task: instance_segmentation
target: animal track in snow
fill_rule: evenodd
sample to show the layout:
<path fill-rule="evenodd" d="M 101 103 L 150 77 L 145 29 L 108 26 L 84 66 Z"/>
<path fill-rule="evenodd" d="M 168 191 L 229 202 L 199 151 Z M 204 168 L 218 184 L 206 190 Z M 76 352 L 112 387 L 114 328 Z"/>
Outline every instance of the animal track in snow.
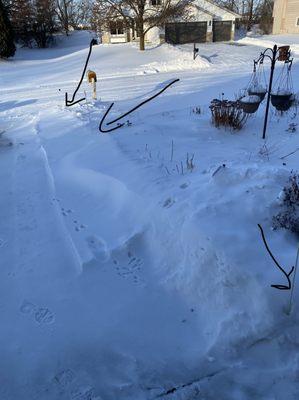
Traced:
<path fill-rule="evenodd" d="M 66 394 L 69 400 L 100 400 L 100 397 L 96 396 L 94 392 L 94 388 L 89 385 L 84 383 L 81 379 L 77 377 L 75 372 L 69 368 L 59 372 L 59 373 L 55 375 L 53 381 L 59 388 L 61 394 Z"/>
<path fill-rule="evenodd" d="M 75 377 L 75 373 L 70 369 L 65 369 L 67 370 L 63 370 L 56 375 L 55 374 L 54 381 L 54 382 L 58 384 L 62 387 L 64 388 L 71 384 L 74 381 Z"/>
<path fill-rule="evenodd" d="M 188 183 L 184 183 L 180 185 L 181 190 L 182 189 L 186 189 L 189 185 Z"/>
<path fill-rule="evenodd" d="M 51 324 L 54 322 L 55 318 L 54 314 L 48 308 L 44 307 L 40 307 L 26 300 L 24 300 L 20 307 L 20 311 L 21 313 L 31 315 L 34 319 L 34 320 L 40 324 Z"/>
<path fill-rule="evenodd" d="M 93 388 L 84 388 L 75 391 L 71 393 L 71 395 L 70 399 L 73 400 L 96 400 L 96 399 Z"/>
<path fill-rule="evenodd" d="M 76 219 L 75 219 L 71 222 L 73 222 L 75 231 L 79 232 L 80 231 L 87 228 L 87 226 L 81 223 Z M 68 217 L 72 215 L 74 211 L 73 210 L 69 208 L 67 209 L 63 207 L 61 207 L 61 212 L 64 217 Z"/>
<path fill-rule="evenodd" d="M 173 206 L 175 202 L 176 201 L 171 198 L 169 198 L 164 201 L 163 206 L 165 208 L 169 208 Z"/>
<path fill-rule="evenodd" d="M 117 274 L 124 278 L 132 278 L 134 284 L 141 284 L 142 280 L 140 277 L 140 273 L 142 269 L 142 265 L 144 264 L 143 260 L 132 253 L 132 251 L 128 250 L 123 254 L 119 254 L 117 257 L 113 258 L 113 263 Z"/>

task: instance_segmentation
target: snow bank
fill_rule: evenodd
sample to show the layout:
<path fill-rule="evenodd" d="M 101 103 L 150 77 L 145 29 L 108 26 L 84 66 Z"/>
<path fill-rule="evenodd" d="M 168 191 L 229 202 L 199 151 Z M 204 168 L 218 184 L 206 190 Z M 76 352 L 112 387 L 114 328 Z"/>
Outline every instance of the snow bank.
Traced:
<path fill-rule="evenodd" d="M 272 48 L 276 43 L 279 46 L 291 45 L 291 49 L 294 54 L 299 54 L 299 42 L 298 35 L 262 35 L 264 36 L 254 37 L 248 36 L 241 39 L 237 41 L 238 43 L 259 46 L 264 47 L 268 47 Z"/>
<path fill-rule="evenodd" d="M 211 67 L 208 61 L 201 57 L 197 57 L 196 60 L 193 60 L 193 52 L 178 48 L 168 44 L 163 44 L 158 52 L 163 54 L 163 58 L 167 59 L 167 61 L 156 61 L 141 65 L 140 69 L 144 69 L 138 73 L 147 73 L 170 72 L 191 70 L 206 69 Z"/>

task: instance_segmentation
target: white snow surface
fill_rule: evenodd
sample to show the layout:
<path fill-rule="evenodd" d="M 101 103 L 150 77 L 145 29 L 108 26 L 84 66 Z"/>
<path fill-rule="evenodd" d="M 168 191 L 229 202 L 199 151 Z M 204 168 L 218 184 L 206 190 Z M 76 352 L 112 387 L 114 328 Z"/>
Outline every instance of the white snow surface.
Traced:
<path fill-rule="evenodd" d="M 261 51 L 263 44 L 200 44 L 198 58 L 192 61 L 192 46 L 155 46 L 141 52 L 132 44 L 94 46 L 88 68 L 96 71 L 98 78 L 98 101 L 91 101 L 91 87 L 84 81 L 76 98 L 87 95 L 87 100 L 71 107 L 64 107 L 64 93 L 72 94 L 79 80 L 87 54 L 91 33 L 75 31 L 69 38 L 60 40 L 57 47 L 45 50 L 19 49 L 14 60 L 0 61 L 0 174 L 1 178 L 0 273 L 0 400 L 145 400 L 149 399 L 296 400 L 299 395 L 299 307 L 298 284 L 295 288 L 292 314 L 285 314 L 291 292 L 272 288 L 270 284 L 285 284 L 285 278 L 273 263 L 263 245 L 257 223 L 262 225 L 273 252 L 288 272 L 295 261 L 298 239 L 286 231 L 271 229 L 271 218 L 278 210 L 278 198 L 292 170 L 298 170 L 298 132 L 288 132 L 289 124 L 298 124 L 297 110 L 293 108 L 282 116 L 271 107 L 266 141 L 261 138 L 266 101 L 240 132 L 217 129 L 210 124 L 209 101 L 220 96 L 232 99 L 249 83 L 253 60 Z M 154 94 L 173 78 L 181 79 L 163 94 L 126 118 L 131 122 L 111 133 L 99 133 L 98 125 L 110 102 L 115 102 L 108 120 Z M 293 74 L 295 90 L 299 91 L 298 60 L 295 55 Z"/>
<path fill-rule="evenodd" d="M 252 36 L 247 36 L 239 40 L 238 39 L 238 43 L 254 45 L 264 47 L 268 47 L 272 48 L 275 43 L 279 46 L 283 46 L 290 45 L 292 52 L 298 55 L 299 51 L 299 34 L 285 34 L 283 35 L 263 35 L 254 37 Z"/>
<path fill-rule="evenodd" d="M 246 96 L 240 99 L 242 100 L 239 101 L 246 103 L 255 103 L 260 102 L 260 97 L 255 95 L 248 95 L 250 96 Z"/>

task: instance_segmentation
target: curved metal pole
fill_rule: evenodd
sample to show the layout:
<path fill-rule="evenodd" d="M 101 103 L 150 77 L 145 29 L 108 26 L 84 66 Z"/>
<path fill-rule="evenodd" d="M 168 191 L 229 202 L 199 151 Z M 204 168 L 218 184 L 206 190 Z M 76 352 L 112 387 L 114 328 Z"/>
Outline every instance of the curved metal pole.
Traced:
<path fill-rule="evenodd" d="M 125 125 L 123 124 L 125 123 L 119 124 L 115 127 L 111 128 L 107 130 L 104 130 L 102 127 L 105 119 L 108 114 L 112 108 L 114 104 L 115 103 L 111 103 L 111 104 L 106 111 L 103 116 L 100 122 L 99 128 L 100 132 L 105 133 L 111 132 L 120 128 Z"/>
<path fill-rule="evenodd" d="M 127 112 L 118 117 L 111 121 L 106 124 L 109 125 L 119 120 L 130 114 L 134 111 L 141 107 L 143 105 L 155 98 L 161 94 L 170 87 L 170 86 L 179 81 L 179 79 L 177 78 L 168 84 L 162 89 L 154 95 L 140 103 L 136 106 Z"/>
<path fill-rule="evenodd" d="M 271 66 L 270 79 L 269 83 L 267 101 L 266 106 L 266 110 L 264 122 L 263 135 L 263 139 L 267 138 L 266 137 L 266 132 L 268 120 L 269 108 L 271 95 L 273 80 L 275 66 L 277 53 L 277 45 L 274 45 L 273 50 L 271 48 L 272 54 L 272 58 L 269 56 L 265 54 L 265 52 L 269 49 L 266 49 L 264 53 L 265 55 L 269 57 L 271 61 Z"/>
<path fill-rule="evenodd" d="M 168 84 L 162 89 L 154 95 L 138 104 L 134 107 L 128 111 L 111 121 L 106 124 L 107 126 L 118 121 L 126 116 L 130 114 L 142 106 L 155 98 L 165 91 L 168 88 L 175 83 L 179 81 L 179 79 L 175 79 Z M 104 121 L 114 104 L 115 103 L 111 103 L 111 104 L 106 111 L 101 120 L 99 127 L 100 132 L 104 133 L 113 131 L 118 129 L 125 125 L 125 123 L 118 124 L 116 127 L 107 130 L 103 128 Z"/>
<path fill-rule="evenodd" d="M 270 286 L 280 290 L 290 290 L 292 285 L 291 286 L 290 276 L 294 270 L 294 265 L 291 269 L 289 273 L 286 273 L 286 272 L 280 265 L 270 250 L 265 237 L 264 232 L 260 224 L 258 224 L 258 226 L 260 230 L 263 241 L 267 251 L 274 262 L 279 269 L 285 276 L 287 279 L 288 283 L 287 287 L 286 285 L 272 285 Z"/>
<path fill-rule="evenodd" d="M 92 39 L 90 43 L 88 56 L 87 57 L 83 71 L 78 85 L 74 92 L 72 97 L 71 100 L 68 100 L 68 95 L 69 94 L 65 93 L 65 105 L 67 106 L 71 106 L 85 100 L 85 97 L 80 99 L 76 101 L 74 101 L 76 95 L 81 85 L 84 78 L 89 59 L 91 54 L 92 48 L 93 45 L 97 44 L 97 41 L 94 39 Z"/>

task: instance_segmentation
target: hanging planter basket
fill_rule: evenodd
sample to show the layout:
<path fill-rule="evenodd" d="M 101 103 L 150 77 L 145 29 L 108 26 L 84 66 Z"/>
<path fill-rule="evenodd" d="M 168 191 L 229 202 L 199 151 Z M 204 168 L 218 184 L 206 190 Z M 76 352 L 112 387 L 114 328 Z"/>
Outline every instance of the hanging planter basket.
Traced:
<path fill-rule="evenodd" d="M 293 96 L 291 92 L 281 90 L 275 93 L 271 93 L 271 102 L 274 107 L 279 111 L 286 111 L 291 107 L 292 103 L 292 98 Z"/>
<path fill-rule="evenodd" d="M 240 99 L 239 103 L 240 107 L 244 112 L 244 113 L 251 114 L 255 113 L 258 109 L 261 102 L 261 100 L 260 96 L 254 95 L 250 95 Z"/>
<path fill-rule="evenodd" d="M 264 87 L 259 85 L 255 85 L 248 88 L 248 94 L 251 96 L 256 96 L 260 97 L 260 100 L 263 101 L 266 95 L 267 91 L 268 90 Z"/>

